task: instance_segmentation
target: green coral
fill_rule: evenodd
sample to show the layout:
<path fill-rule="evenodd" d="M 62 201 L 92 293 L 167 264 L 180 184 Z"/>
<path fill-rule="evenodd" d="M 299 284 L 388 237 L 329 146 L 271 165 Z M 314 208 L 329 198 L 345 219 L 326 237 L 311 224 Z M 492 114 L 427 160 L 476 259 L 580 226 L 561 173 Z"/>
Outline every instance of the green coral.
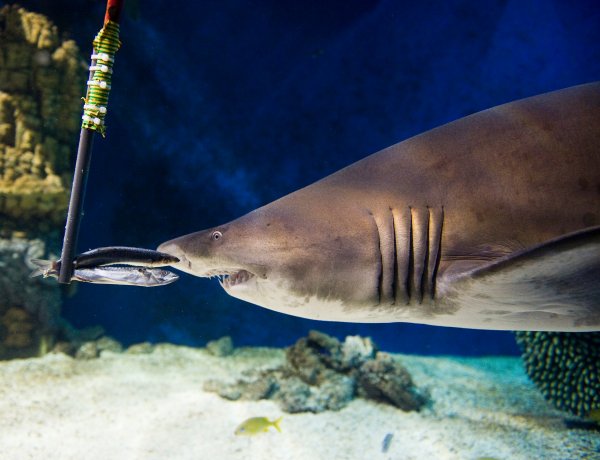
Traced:
<path fill-rule="evenodd" d="M 530 332 L 521 331 L 516 333 L 516 339 L 523 353 L 523 360 L 528 375 L 540 390 L 546 399 L 553 403 L 556 407 L 582 417 L 588 417 L 600 409 L 600 333 Z"/>
<path fill-rule="evenodd" d="M 65 218 L 71 179 L 70 161 L 75 149 L 80 120 L 81 100 L 85 85 L 85 63 L 80 59 L 77 45 L 71 40 L 61 40 L 56 28 L 46 17 L 25 10 L 16 6 L 6 6 L 0 9 L 0 214 L 4 234 L 11 230 L 46 232 L 61 225 Z"/>

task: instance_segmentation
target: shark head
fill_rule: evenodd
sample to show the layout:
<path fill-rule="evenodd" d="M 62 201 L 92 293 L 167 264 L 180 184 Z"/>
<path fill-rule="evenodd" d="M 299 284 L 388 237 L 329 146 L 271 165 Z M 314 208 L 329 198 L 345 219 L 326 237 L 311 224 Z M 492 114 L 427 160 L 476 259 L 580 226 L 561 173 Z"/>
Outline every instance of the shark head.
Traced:
<path fill-rule="evenodd" d="M 345 226 L 337 220 L 316 218 L 315 216 L 277 206 L 267 206 L 256 210 L 229 223 L 186 235 L 161 244 L 157 250 L 177 257 L 180 261 L 172 266 L 180 270 L 199 277 L 218 278 L 222 287 L 229 295 L 267 308 L 297 316 L 320 319 L 323 304 L 338 306 L 340 312 L 347 307 L 371 303 L 377 289 L 377 273 L 365 277 L 376 265 L 365 238 L 356 227 Z"/>

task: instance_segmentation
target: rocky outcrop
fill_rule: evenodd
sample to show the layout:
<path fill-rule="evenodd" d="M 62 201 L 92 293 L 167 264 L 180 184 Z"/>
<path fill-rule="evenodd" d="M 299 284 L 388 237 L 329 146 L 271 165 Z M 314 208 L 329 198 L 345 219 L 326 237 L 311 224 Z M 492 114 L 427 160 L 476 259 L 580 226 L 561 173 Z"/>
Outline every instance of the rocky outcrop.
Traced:
<path fill-rule="evenodd" d="M 70 40 L 62 41 L 55 26 L 45 17 L 14 6 L 5 6 L 0 11 L 0 212 L 2 232 L 14 230 L 46 233 L 58 227 L 64 222 L 72 173 L 70 163 L 76 145 L 82 96 L 85 86 L 85 63 L 81 60 L 76 43 Z"/>
<path fill-rule="evenodd" d="M 25 238 L 13 237 L 9 239 L 0 239 L 0 359 L 32 356 L 36 356 L 48 351 L 53 342 L 52 338 L 59 327 L 60 293 L 56 283 L 51 283 L 47 280 L 32 280 L 29 276 L 31 269 L 27 261 L 32 258 L 38 258 L 43 256 L 45 249 L 45 243 L 39 239 L 29 240 Z"/>
<path fill-rule="evenodd" d="M 296 344 L 286 350 L 286 361 L 285 365 L 272 369 L 250 371 L 241 379 L 232 383 L 210 380 L 205 383 L 204 389 L 218 393 L 221 397 L 232 400 L 249 400 L 272 399 L 278 402 L 283 411 L 292 413 L 307 412 L 317 413 L 328 410 L 340 410 L 356 397 L 361 397 L 392 405 L 407 412 L 421 409 L 428 402 L 428 396 L 415 386 L 410 375 L 403 365 L 388 354 L 377 351 L 375 344 L 368 337 L 348 336 L 343 343 L 333 337 L 317 331 L 311 331 L 307 337 L 299 339 Z"/>
<path fill-rule="evenodd" d="M 76 147 L 82 96 L 84 92 L 86 72 L 75 42 L 62 40 L 55 26 L 44 16 L 29 12 L 16 6 L 3 6 L 0 13 L 0 359 L 41 355 L 50 348 L 59 327 L 60 293 L 58 285 L 48 280 L 29 278 L 33 267 L 27 262 L 32 258 L 49 258 L 48 247 L 56 252 L 60 242 L 60 231 L 64 224 L 71 181 L 71 161 Z"/>

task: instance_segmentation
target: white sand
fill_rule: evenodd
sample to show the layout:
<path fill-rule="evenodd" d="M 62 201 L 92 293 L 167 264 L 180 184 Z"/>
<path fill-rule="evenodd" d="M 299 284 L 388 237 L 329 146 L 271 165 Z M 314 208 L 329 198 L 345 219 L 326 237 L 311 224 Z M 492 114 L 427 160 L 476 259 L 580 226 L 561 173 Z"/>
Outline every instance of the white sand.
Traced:
<path fill-rule="evenodd" d="M 270 349 L 240 349 L 233 357 L 217 358 L 203 350 L 161 345 L 151 355 L 137 355 L 104 353 L 102 358 L 90 361 L 75 360 L 63 355 L 48 355 L 43 358 L 0 363 L 0 459 L 188 459 L 331 460 L 354 459 L 476 459 L 483 456 L 499 459 L 559 459 L 600 458 L 600 432 L 564 428 L 562 415 L 546 404 L 524 375 L 519 359 L 465 360 L 401 356 L 417 384 L 430 389 L 434 402 L 432 407 L 420 413 L 405 413 L 392 407 L 356 399 L 341 411 L 318 414 L 284 414 L 281 433 L 272 432 L 250 438 L 234 436 L 233 431 L 240 422 L 251 416 L 279 417 L 282 413 L 275 402 L 231 402 L 202 390 L 202 382 L 209 378 L 234 379 L 244 369 L 273 366 L 283 362 L 283 351 Z M 394 435 L 388 453 L 382 453 L 382 440 L 388 432 Z"/>

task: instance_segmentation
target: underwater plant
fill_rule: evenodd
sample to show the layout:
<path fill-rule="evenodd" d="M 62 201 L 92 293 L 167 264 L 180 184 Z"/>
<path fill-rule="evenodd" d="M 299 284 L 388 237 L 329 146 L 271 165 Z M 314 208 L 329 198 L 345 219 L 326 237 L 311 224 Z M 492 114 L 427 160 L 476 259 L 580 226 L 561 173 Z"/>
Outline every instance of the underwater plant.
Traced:
<path fill-rule="evenodd" d="M 582 333 L 544 332 L 517 331 L 515 336 L 522 351 L 523 362 L 528 375 L 545 397 L 549 401 L 559 409 L 570 412 L 578 416 L 587 417 L 600 410 L 600 332 Z"/>

